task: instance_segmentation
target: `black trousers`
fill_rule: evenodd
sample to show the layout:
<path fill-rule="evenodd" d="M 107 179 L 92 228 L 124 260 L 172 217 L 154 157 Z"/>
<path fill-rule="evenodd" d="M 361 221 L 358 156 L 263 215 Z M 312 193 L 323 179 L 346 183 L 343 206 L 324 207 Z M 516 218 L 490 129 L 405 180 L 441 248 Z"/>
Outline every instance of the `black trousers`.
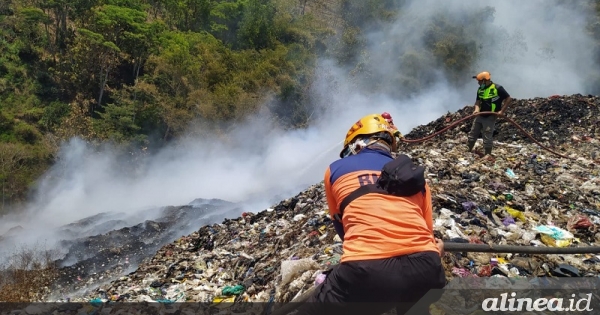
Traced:
<path fill-rule="evenodd" d="M 416 303 L 428 292 L 432 289 L 442 289 L 445 285 L 445 275 L 439 254 L 435 252 L 423 252 L 414 254 L 385 259 L 360 261 L 341 263 L 330 270 L 325 281 L 317 288 L 312 296 L 300 307 L 295 315 L 348 314 L 379 314 L 396 309 L 396 314 L 404 314 L 412 308 L 411 313 L 416 310 L 416 314 L 429 314 L 429 304 L 441 297 L 441 290 L 434 291 L 438 296 L 429 303 Z"/>

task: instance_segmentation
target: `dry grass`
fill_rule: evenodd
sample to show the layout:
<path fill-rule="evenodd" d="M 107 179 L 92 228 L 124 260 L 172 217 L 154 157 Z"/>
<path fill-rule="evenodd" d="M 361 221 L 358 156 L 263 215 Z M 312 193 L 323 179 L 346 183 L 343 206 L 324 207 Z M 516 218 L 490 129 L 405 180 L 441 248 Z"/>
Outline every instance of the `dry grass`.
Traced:
<path fill-rule="evenodd" d="M 44 294 L 48 292 L 48 288 L 54 281 L 58 274 L 58 270 L 55 265 L 56 253 L 50 250 L 46 250 L 38 246 L 31 248 L 22 248 L 15 251 L 5 265 L 0 266 L 0 302 L 37 302 L 42 301 Z"/>

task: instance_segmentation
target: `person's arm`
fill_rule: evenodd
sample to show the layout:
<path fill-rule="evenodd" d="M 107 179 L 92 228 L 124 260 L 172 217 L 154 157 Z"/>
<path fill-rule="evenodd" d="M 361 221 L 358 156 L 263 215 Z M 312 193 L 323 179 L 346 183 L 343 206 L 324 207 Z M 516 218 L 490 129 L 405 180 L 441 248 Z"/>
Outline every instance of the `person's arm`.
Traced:
<path fill-rule="evenodd" d="M 499 112 L 499 114 L 503 115 L 505 113 L 512 103 L 512 99 L 511 97 L 503 87 L 501 87 L 498 92 L 499 92 L 499 96 L 504 98 L 501 109 Z"/>
<path fill-rule="evenodd" d="M 480 111 L 480 101 L 481 100 L 477 99 L 474 105 L 475 111 L 474 109 L 474 113 L 479 113 Z"/>
<path fill-rule="evenodd" d="M 501 110 L 499 112 L 500 115 L 504 115 L 504 114 L 510 106 L 512 103 L 512 99 L 509 95 L 503 102 L 503 104 Z"/>
<path fill-rule="evenodd" d="M 345 234 L 342 223 L 336 220 L 334 217 L 339 212 L 337 202 L 334 197 L 332 190 L 330 178 L 331 178 L 331 173 L 330 168 L 327 168 L 324 177 L 324 185 L 326 198 L 329 210 L 329 214 L 332 221 L 335 229 L 338 235 L 343 242 Z"/>

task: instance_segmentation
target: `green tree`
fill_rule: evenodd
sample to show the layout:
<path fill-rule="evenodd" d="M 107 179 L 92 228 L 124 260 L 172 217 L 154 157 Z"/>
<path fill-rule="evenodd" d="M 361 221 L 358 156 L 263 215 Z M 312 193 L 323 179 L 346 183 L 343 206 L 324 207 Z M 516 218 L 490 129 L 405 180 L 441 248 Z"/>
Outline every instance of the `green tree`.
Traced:
<path fill-rule="evenodd" d="M 223 43 L 232 47 L 236 47 L 237 41 L 237 33 L 240 21 L 244 11 L 246 0 L 242 0 L 238 1 L 221 1 L 216 3 L 210 12 L 210 33 L 223 42 Z"/>
<path fill-rule="evenodd" d="M 103 118 L 96 121 L 99 134 L 101 134 L 103 138 L 113 140 L 119 143 L 127 142 L 137 136 L 140 129 L 140 127 L 136 125 L 135 120 L 136 109 L 134 104 L 130 103 L 120 104 L 106 104 L 103 112 L 99 115 Z"/>
<path fill-rule="evenodd" d="M 92 23 L 86 28 L 78 28 L 79 33 L 82 37 L 81 44 L 90 48 L 80 47 L 84 54 L 79 55 L 87 65 L 97 65 L 97 76 L 95 80 L 99 86 L 96 104 L 101 107 L 105 90 L 112 71 L 121 63 L 123 59 L 128 57 L 134 59 L 133 71 L 137 79 L 143 61 L 148 55 L 151 44 L 149 35 L 151 31 L 156 30 L 156 24 L 150 25 L 146 23 L 146 13 L 140 10 L 112 5 L 104 5 L 95 9 Z"/>
<path fill-rule="evenodd" d="M 197 32 L 209 30 L 210 22 L 210 17 L 211 11 L 217 1 L 205 0 L 166 0 L 162 3 L 167 13 L 168 19 L 167 20 L 171 26 L 174 26 L 178 29 L 184 31 L 192 31 Z M 158 7 L 155 3 L 153 7 Z"/>
<path fill-rule="evenodd" d="M 275 12 L 275 8 L 271 0 L 249 0 L 245 7 L 242 19 L 239 27 L 238 34 L 239 46 L 244 49 L 254 49 L 259 50 L 261 49 L 272 48 L 275 42 L 275 27 L 274 22 Z"/>
<path fill-rule="evenodd" d="M 6 143 L 0 142 L 0 179 L 2 187 L 2 210 L 4 210 L 7 201 L 9 201 L 18 193 L 15 188 L 16 177 L 25 165 L 25 160 L 27 157 L 27 151 L 23 145 L 12 143 Z"/>
<path fill-rule="evenodd" d="M 97 83 L 98 91 L 96 102 L 92 103 L 89 109 L 90 114 L 94 112 L 97 106 L 101 106 L 104 92 L 111 70 L 119 64 L 119 54 L 121 50 L 114 42 L 107 40 L 103 35 L 84 28 L 78 28 L 79 37 L 76 43 L 77 47 L 75 49 L 78 60 L 73 66 L 81 72 L 77 74 L 81 79 L 80 83 L 89 82 Z M 85 73 L 86 69 L 91 70 L 93 74 Z M 80 84 L 82 87 L 86 84 Z"/>

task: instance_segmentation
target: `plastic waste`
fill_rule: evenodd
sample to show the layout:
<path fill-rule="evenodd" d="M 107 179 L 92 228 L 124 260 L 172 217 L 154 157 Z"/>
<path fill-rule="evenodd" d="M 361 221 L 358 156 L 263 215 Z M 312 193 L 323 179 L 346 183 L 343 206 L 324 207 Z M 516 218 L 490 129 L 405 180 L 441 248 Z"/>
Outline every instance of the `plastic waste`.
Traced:
<path fill-rule="evenodd" d="M 551 237 L 556 240 L 568 240 L 574 238 L 574 235 L 570 232 L 566 230 L 553 226 L 542 225 L 535 228 L 536 232 L 542 233 Z"/>
<path fill-rule="evenodd" d="M 325 274 L 321 273 L 318 275 L 317 276 L 315 280 L 315 286 L 317 286 L 324 282 L 327 276 Z"/>
<path fill-rule="evenodd" d="M 505 172 L 506 175 L 510 178 L 515 178 L 516 176 L 516 175 L 512 169 L 508 168 L 507 168 Z"/>
<path fill-rule="evenodd" d="M 517 219 L 523 222 L 527 222 L 527 220 L 524 214 L 520 211 L 507 206 L 504 207 L 504 208 L 512 217 Z"/>
<path fill-rule="evenodd" d="M 541 237 L 541 241 L 545 244 L 549 246 L 556 247 L 567 247 L 571 244 L 571 240 L 566 240 L 556 239 L 551 236 L 546 234 L 542 234 Z"/>
<path fill-rule="evenodd" d="M 529 183 L 525 185 L 525 194 L 528 196 L 533 196 L 535 193 L 534 187 L 530 184 Z"/>
<path fill-rule="evenodd" d="M 580 273 L 578 269 L 572 266 L 565 264 L 559 264 L 552 272 L 555 276 L 566 277 L 581 277 Z"/>
<path fill-rule="evenodd" d="M 523 222 L 527 222 L 527 220 L 524 214 L 520 211 L 515 209 L 508 206 L 503 206 L 505 207 L 495 209 L 494 211 L 495 213 L 499 213 L 503 211 L 501 210 L 505 210 L 511 217 Z"/>
<path fill-rule="evenodd" d="M 212 307 L 216 307 L 221 309 L 226 308 L 233 306 L 229 303 L 234 303 L 236 298 L 236 296 L 215 296 L 212 301 L 213 302 Z"/>
<path fill-rule="evenodd" d="M 511 217 L 507 217 L 503 220 L 503 224 L 506 226 L 508 226 L 512 224 L 516 224 L 515 220 Z"/>
<path fill-rule="evenodd" d="M 318 270 L 320 267 L 315 261 L 310 258 L 304 258 L 306 259 L 292 260 L 286 260 L 281 262 L 281 273 L 282 279 L 280 285 L 285 285 L 289 283 L 296 274 L 301 273 L 308 270 Z"/>
<path fill-rule="evenodd" d="M 475 202 L 469 201 L 467 202 L 463 202 L 462 205 L 464 209 L 464 210 L 469 211 L 473 211 L 471 210 L 477 209 L 477 204 Z"/>
<path fill-rule="evenodd" d="M 89 301 L 89 302 L 92 306 L 96 307 L 100 307 L 103 303 L 103 302 L 100 298 L 96 298 Z"/>
<path fill-rule="evenodd" d="M 457 276 L 462 277 L 477 277 L 477 275 L 472 274 L 467 268 L 463 268 L 453 267 L 452 269 L 452 273 Z"/>
<path fill-rule="evenodd" d="M 581 214 L 578 214 L 573 216 L 568 220 L 567 225 L 567 229 L 570 230 L 589 229 L 589 228 L 594 226 L 594 222 L 593 224 L 590 219 L 586 216 Z"/>
<path fill-rule="evenodd" d="M 245 290 L 245 287 L 242 285 L 237 285 L 235 286 L 227 286 L 223 288 L 221 293 L 226 296 L 231 295 L 238 295 L 242 294 Z"/>

